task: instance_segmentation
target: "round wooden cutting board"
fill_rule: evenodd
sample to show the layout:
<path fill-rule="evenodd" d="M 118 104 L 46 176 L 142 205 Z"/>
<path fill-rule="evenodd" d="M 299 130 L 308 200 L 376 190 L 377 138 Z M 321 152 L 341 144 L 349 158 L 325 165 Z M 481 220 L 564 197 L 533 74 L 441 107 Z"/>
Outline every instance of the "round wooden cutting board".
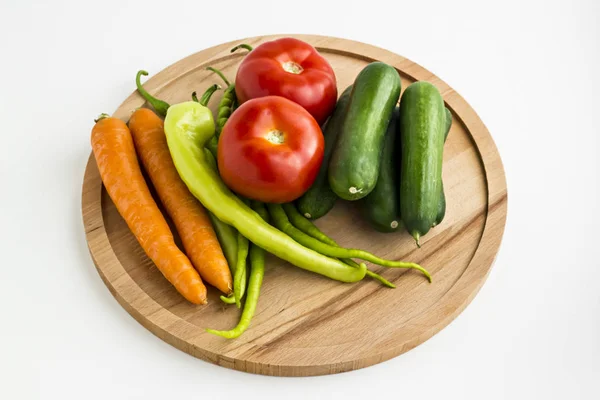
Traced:
<path fill-rule="evenodd" d="M 93 155 L 89 159 L 83 185 L 82 212 L 89 249 L 100 276 L 120 304 L 140 323 L 163 340 L 196 357 L 225 367 L 266 375 L 293 376 L 323 375 L 358 369 L 387 360 L 419 345 L 450 323 L 470 302 L 484 283 L 500 246 L 506 219 L 507 193 L 504 171 L 496 146 L 483 123 L 463 98 L 437 77 L 418 65 L 394 53 L 358 42 L 326 37 L 300 35 L 295 36 L 314 45 L 331 63 L 337 75 L 339 94 L 353 81 L 361 69 L 372 61 L 383 61 L 396 67 L 402 78 L 402 89 L 417 80 L 429 81 L 438 87 L 454 120 L 444 151 L 443 179 L 447 198 L 447 211 L 445 220 L 422 239 L 422 248 L 418 249 L 410 236 L 404 231 L 388 234 L 376 233 L 363 219 L 356 204 L 340 201 L 328 215 L 317 221 L 319 227 L 343 246 L 366 249 L 384 258 L 418 262 L 432 273 L 433 283 L 429 284 L 420 273 L 373 266 L 374 270 L 396 284 L 397 289 L 389 289 L 370 279 L 354 284 L 344 284 L 300 269 L 273 257 L 268 258 L 265 277 L 256 314 L 249 329 L 239 339 L 227 340 L 205 332 L 204 328 L 229 329 L 236 326 L 241 310 L 221 303 L 215 289 L 209 288 L 209 305 L 197 306 L 186 302 L 166 280 L 147 257 L 120 216 L 103 187 Z M 222 83 L 215 74 L 205 70 L 207 66 L 219 67 L 232 82 L 245 51 L 232 54 L 228 50 L 241 42 L 255 46 L 281 36 L 251 38 L 223 44 L 192 55 L 153 75 L 144 85 L 150 92 L 172 104 L 188 100 L 192 91 L 202 92 L 212 83 Z M 144 100 L 134 91 L 113 114 L 127 122 L 132 110 L 144 105 Z M 210 104 L 214 112 L 219 98 L 218 93 Z"/>

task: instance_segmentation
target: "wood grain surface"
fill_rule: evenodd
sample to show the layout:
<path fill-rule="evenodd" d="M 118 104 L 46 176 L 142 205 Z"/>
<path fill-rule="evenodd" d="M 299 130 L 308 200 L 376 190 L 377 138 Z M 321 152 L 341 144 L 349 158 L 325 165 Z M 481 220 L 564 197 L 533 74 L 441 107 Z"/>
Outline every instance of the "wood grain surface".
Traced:
<path fill-rule="evenodd" d="M 345 247 L 363 248 L 385 258 L 418 262 L 432 273 L 433 283 L 429 284 L 419 273 L 375 267 L 376 271 L 397 285 L 397 289 L 388 289 L 368 279 L 356 284 L 343 284 L 300 269 L 273 257 L 267 259 L 266 273 L 256 315 L 249 330 L 240 339 L 228 340 L 205 333 L 204 328 L 229 329 L 236 325 L 241 311 L 219 301 L 216 289 L 209 288 L 209 305 L 195 306 L 185 301 L 166 280 L 146 256 L 118 213 L 103 187 L 93 155 L 89 159 L 83 185 L 82 212 L 89 249 L 100 276 L 116 299 L 136 320 L 161 339 L 196 357 L 228 368 L 266 375 L 293 376 L 323 375 L 358 369 L 390 359 L 419 345 L 450 323 L 470 302 L 484 283 L 501 243 L 507 213 L 507 189 L 502 163 L 493 139 L 475 112 L 460 95 L 426 69 L 396 54 L 367 44 L 329 37 L 293 35 L 314 45 L 331 63 L 336 73 L 340 94 L 368 62 L 379 60 L 395 66 L 401 75 L 403 88 L 417 80 L 429 81 L 439 88 L 454 120 L 444 151 L 443 176 L 447 199 L 446 219 L 422 239 L 422 248 L 418 250 L 407 232 L 384 234 L 373 231 L 363 219 L 355 203 L 339 202 L 328 215 L 317 221 L 319 227 Z M 229 54 L 234 45 L 244 42 L 254 46 L 281 36 L 265 36 L 230 42 L 194 54 L 153 75 L 144 85 L 150 92 L 172 104 L 189 99 L 191 91 L 203 92 L 210 84 L 221 83 L 218 77 L 204 69 L 209 66 L 219 67 L 232 81 L 245 52 Z M 113 114 L 126 121 L 134 109 L 144 105 L 144 100 L 134 91 Z M 214 112 L 219 97 L 218 93 L 210 104 Z"/>

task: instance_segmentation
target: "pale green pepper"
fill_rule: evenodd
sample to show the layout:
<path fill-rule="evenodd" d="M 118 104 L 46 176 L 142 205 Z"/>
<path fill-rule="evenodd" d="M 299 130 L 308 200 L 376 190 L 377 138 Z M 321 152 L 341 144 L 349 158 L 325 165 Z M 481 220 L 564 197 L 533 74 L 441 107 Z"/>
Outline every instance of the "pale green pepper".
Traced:
<path fill-rule="evenodd" d="M 215 133 L 214 119 L 210 110 L 198 103 L 191 101 L 173 105 L 168 109 L 164 125 L 168 145 L 176 168 L 192 194 L 221 221 L 234 227 L 243 235 L 255 244 L 278 257 L 306 270 L 313 272 L 344 282 L 355 282 L 364 278 L 366 271 L 366 264 L 360 264 L 359 268 L 353 268 L 336 259 L 328 257 L 305 247 L 266 222 L 254 211 L 229 190 L 207 159 L 211 154 L 204 151 L 204 147 Z"/>

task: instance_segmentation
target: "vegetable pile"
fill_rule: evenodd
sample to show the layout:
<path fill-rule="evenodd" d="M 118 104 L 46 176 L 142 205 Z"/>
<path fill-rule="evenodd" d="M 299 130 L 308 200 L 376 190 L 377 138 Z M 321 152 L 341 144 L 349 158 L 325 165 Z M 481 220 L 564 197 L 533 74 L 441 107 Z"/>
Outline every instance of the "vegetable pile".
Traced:
<path fill-rule="evenodd" d="M 327 215 L 337 200 L 360 201 L 364 216 L 377 231 L 394 232 L 404 226 L 420 248 L 420 239 L 444 219 L 446 205 L 442 182 L 442 150 L 453 119 L 436 87 L 426 82 L 416 82 L 407 87 L 400 100 L 401 82 L 396 68 L 378 61 L 367 65 L 337 100 L 338 91 L 334 70 L 314 47 L 297 39 L 285 38 L 264 43 L 255 49 L 245 43 L 234 48 L 247 50 L 233 84 L 216 68 L 207 67 L 224 81 L 225 87 L 215 119 L 207 104 L 220 86 L 213 85 L 198 99 L 194 91 L 188 101 L 171 105 L 150 95 L 139 80 L 148 73 L 140 70 L 135 78 L 138 91 L 155 111 L 142 107 L 131 114 L 128 124 L 104 114 L 97 119 L 91 135 L 92 148 L 105 189 L 147 255 L 180 294 L 193 304 L 207 304 L 207 283 L 222 292 L 221 301 L 243 309 L 238 325 L 230 331 L 206 331 L 227 338 L 237 338 L 248 328 L 256 310 L 265 269 L 265 251 L 303 269 L 342 282 L 357 282 L 367 276 L 392 289 L 395 285 L 369 269 L 365 262 L 393 268 L 415 269 L 431 281 L 430 273 L 416 263 L 383 259 L 364 250 L 344 248 L 318 229 L 311 221 Z M 183 249 L 179 248 L 142 175 L 142 166 L 181 239 Z"/>

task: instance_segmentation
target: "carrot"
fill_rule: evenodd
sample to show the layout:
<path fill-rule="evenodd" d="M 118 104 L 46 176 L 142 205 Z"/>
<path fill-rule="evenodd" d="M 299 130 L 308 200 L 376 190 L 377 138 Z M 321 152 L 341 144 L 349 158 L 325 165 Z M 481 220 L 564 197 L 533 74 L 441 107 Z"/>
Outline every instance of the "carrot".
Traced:
<path fill-rule="evenodd" d="M 206 289 L 199 275 L 186 255 L 179 250 L 167 223 L 157 206 L 141 173 L 130 131 L 125 123 L 119 119 L 102 114 L 91 131 L 91 142 L 93 151 L 103 183 L 114 204 L 145 252 L 161 272 L 186 299 L 195 304 L 203 304 L 207 302 Z"/>
<path fill-rule="evenodd" d="M 168 214 L 173 221 L 182 241 L 186 253 L 201 276 L 204 280 L 224 293 L 229 294 L 232 290 L 232 276 L 226 259 L 207 212 L 200 203 L 189 191 L 186 185 L 181 179 L 172 160 L 163 129 L 163 122 L 152 110 L 141 108 L 134 112 L 129 121 L 129 126 L 137 153 L 158 195 Z"/>

